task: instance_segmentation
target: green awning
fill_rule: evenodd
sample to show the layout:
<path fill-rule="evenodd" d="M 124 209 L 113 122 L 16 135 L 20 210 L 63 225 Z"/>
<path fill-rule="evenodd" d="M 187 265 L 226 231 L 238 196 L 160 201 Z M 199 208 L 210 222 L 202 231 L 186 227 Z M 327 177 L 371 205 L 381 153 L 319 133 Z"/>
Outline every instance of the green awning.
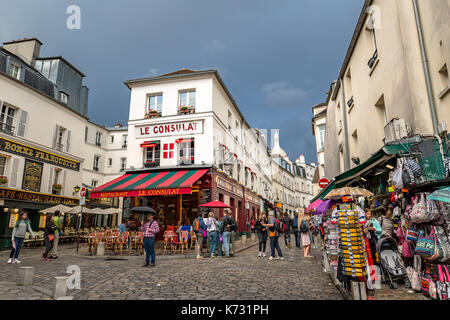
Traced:
<path fill-rule="evenodd" d="M 336 188 L 336 186 L 335 181 L 333 181 L 327 185 L 324 189 L 309 202 L 312 203 L 318 199 L 324 200 L 324 197 L 330 192 Z"/>

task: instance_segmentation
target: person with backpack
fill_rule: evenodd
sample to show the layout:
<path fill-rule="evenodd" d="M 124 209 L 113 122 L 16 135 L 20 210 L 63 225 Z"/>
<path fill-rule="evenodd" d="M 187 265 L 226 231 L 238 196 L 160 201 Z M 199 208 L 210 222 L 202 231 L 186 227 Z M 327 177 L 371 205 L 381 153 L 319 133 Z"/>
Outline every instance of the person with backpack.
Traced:
<path fill-rule="evenodd" d="M 269 227 L 269 233 L 271 252 L 271 256 L 268 260 L 284 260 L 281 249 L 279 245 L 278 240 L 280 233 L 280 224 L 279 220 L 275 218 L 275 215 L 273 211 L 269 211 L 269 220 L 268 224 L 261 224 L 265 227 Z M 276 249 L 278 253 L 278 257 L 276 259 L 275 256 L 275 249 Z"/>
<path fill-rule="evenodd" d="M 53 247 L 55 229 L 57 228 L 55 224 L 53 223 L 54 219 L 53 215 L 48 214 L 46 218 L 45 225 L 44 233 L 44 237 L 45 251 L 43 255 L 43 259 L 46 261 L 50 261 L 51 260 L 48 256 L 49 253 Z"/>
<path fill-rule="evenodd" d="M 302 245 L 304 249 L 304 257 L 307 258 L 314 258 L 309 254 L 311 249 L 311 244 L 310 229 L 309 224 L 310 220 L 308 214 L 301 219 L 300 224 L 301 239 Z"/>
<path fill-rule="evenodd" d="M 230 241 L 231 233 L 236 227 L 236 223 L 232 217 L 230 216 L 230 212 L 227 208 L 224 211 L 224 216 L 222 222 L 222 230 L 221 230 L 224 248 L 225 248 L 225 257 L 230 257 Z"/>
<path fill-rule="evenodd" d="M 203 213 L 199 213 L 197 218 L 194 220 L 193 227 L 194 233 L 196 236 L 197 241 L 196 245 L 197 249 L 197 259 L 203 258 L 202 253 L 203 240 L 206 236 L 206 233 L 207 227 L 203 219 L 202 214 Z"/>
<path fill-rule="evenodd" d="M 19 254 L 24 242 L 27 229 L 31 234 L 34 239 L 35 235 L 31 227 L 31 223 L 27 216 L 27 212 L 22 211 L 17 221 L 14 226 L 12 233 L 11 239 L 12 243 L 12 248 L 8 262 L 9 263 L 16 263 L 18 264 L 22 262 L 18 260 Z"/>
<path fill-rule="evenodd" d="M 265 252 L 266 248 L 266 244 L 268 235 L 267 228 L 263 226 L 263 224 L 267 224 L 268 222 L 264 213 L 262 213 L 257 221 L 256 220 L 255 227 L 256 232 L 259 242 L 259 252 L 258 257 L 264 257 L 266 256 Z"/>
<path fill-rule="evenodd" d="M 145 263 L 143 267 L 149 267 L 150 258 L 151 256 L 151 267 L 155 267 L 155 237 L 160 231 L 159 225 L 156 219 L 154 219 L 156 216 L 156 212 L 152 209 L 150 209 L 150 212 L 146 215 L 144 223 L 140 230 L 144 233 L 144 248 L 146 255 Z"/>
<path fill-rule="evenodd" d="M 209 215 L 207 222 L 207 228 L 208 236 L 210 247 L 210 257 L 213 258 L 215 257 L 215 254 L 219 237 L 219 231 L 217 221 L 214 216 L 214 212 L 210 212 Z"/>
<path fill-rule="evenodd" d="M 297 214 L 294 218 L 292 222 L 293 229 L 295 238 L 296 246 L 298 248 L 300 248 L 300 238 L 299 221 L 299 214 Z"/>
<path fill-rule="evenodd" d="M 288 213 L 285 213 L 283 219 L 282 217 L 282 222 L 283 222 L 281 227 L 282 227 L 284 235 L 284 239 L 286 247 L 290 248 L 291 246 L 290 241 L 291 243 L 291 239 L 290 235 L 291 231 L 291 227 L 293 226 L 293 222 L 291 218 L 289 217 Z"/>

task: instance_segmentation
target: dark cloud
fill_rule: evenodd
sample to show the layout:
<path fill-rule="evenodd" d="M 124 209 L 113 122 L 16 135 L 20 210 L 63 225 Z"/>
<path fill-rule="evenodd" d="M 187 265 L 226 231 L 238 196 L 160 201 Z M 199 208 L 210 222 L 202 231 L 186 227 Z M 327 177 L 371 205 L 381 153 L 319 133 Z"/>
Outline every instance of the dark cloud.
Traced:
<path fill-rule="evenodd" d="M 76 0 L 15 0 L 8 3 L 0 13 L 0 41 L 36 36 L 45 44 L 40 51 L 42 56 L 62 55 L 87 75 L 85 83 L 89 88 L 89 116 L 95 123 L 112 125 L 118 121 L 127 123 L 129 104 L 129 90 L 122 84 L 125 80 L 170 72 L 183 67 L 196 69 L 217 68 L 251 126 L 270 129 L 279 127 L 281 144 L 293 161 L 302 152 L 309 162 L 316 161 L 314 139 L 311 128 L 311 107 L 324 100 L 330 82 L 334 80 L 342 63 L 362 6 L 361 0 L 285 0 L 281 1 L 251 0 L 247 1 L 237 0 L 218 1 L 204 0 L 136 0 L 122 1 L 116 0 L 102 1 Z M 81 7 L 81 30 L 70 30 L 66 29 L 67 7 L 73 3 Z"/>

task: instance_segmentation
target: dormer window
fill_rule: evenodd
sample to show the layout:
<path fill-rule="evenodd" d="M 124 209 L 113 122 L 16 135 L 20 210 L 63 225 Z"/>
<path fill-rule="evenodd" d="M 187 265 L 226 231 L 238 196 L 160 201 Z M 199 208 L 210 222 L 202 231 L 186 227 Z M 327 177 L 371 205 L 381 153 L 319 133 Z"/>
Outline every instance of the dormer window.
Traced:
<path fill-rule="evenodd" d="M 68 102 L 68 94 L 67 94 L 62 91 L 60 93 L 60 98 L 61 102 L 65 103 L 66 105 Z"/>
<path fill-rule="evenodd" d="M 13 63 L 11 63 L 9 71 L 9 75 L 14 78 L 18 80 L 20 79 L 20 74 L 21 68 L 20 66 Z"/>

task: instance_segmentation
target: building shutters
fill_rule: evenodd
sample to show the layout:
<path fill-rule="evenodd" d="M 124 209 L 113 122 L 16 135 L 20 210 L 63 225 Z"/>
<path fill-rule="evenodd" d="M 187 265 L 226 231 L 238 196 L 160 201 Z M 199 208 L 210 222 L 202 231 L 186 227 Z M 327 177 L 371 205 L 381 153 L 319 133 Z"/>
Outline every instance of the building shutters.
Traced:
<path fill-rule="evenodd" d="M 57 142 L 59 130 L 59 126 L 57 125 L 56 125 L 54 133 L 53 142 L 53 146 L 52 144 L 53 149 L 56 149 L 57 145 Z"/>
<path fill-rule="evenodd" d="M 19 119 L 18 124 L 17 135 L 20 137 L 24 137 L 25 135 L 26 124 L 28 115 L 28 112 L 24 111 L 25 110 L 20 110 L 19 113 Z"/>
<path fill-rule="evenodd" d="M 18 173 L 19 166 L 20 160 L 19 158 L 13 158 L 12 163 L 11 172 L 10 187 L 17 187 Z"/>
<path fill-rule="evenodd" d="M 70 144 L 71 134 L 71 130 L 68 130 L 67 135 L 67 137 L 66 150 L 65 150 L 68 154 L 70 151 Z"/>
<path fill-rule="evenodd" d="M 48 193 L 51 194 L 52 192 L 52 186 L 53 182 L 52 184 L 53 174 L 54 170 L 53 167 L 49 167 L 49 178 L 48 189 Z"/>
<path fill-rule="evenodd" d="M 61 195 L 65 195 L 66 193 L 66 176 L 67 170 L 64 170 L 63 175 L 63 183 L 61 193 Z"/>

